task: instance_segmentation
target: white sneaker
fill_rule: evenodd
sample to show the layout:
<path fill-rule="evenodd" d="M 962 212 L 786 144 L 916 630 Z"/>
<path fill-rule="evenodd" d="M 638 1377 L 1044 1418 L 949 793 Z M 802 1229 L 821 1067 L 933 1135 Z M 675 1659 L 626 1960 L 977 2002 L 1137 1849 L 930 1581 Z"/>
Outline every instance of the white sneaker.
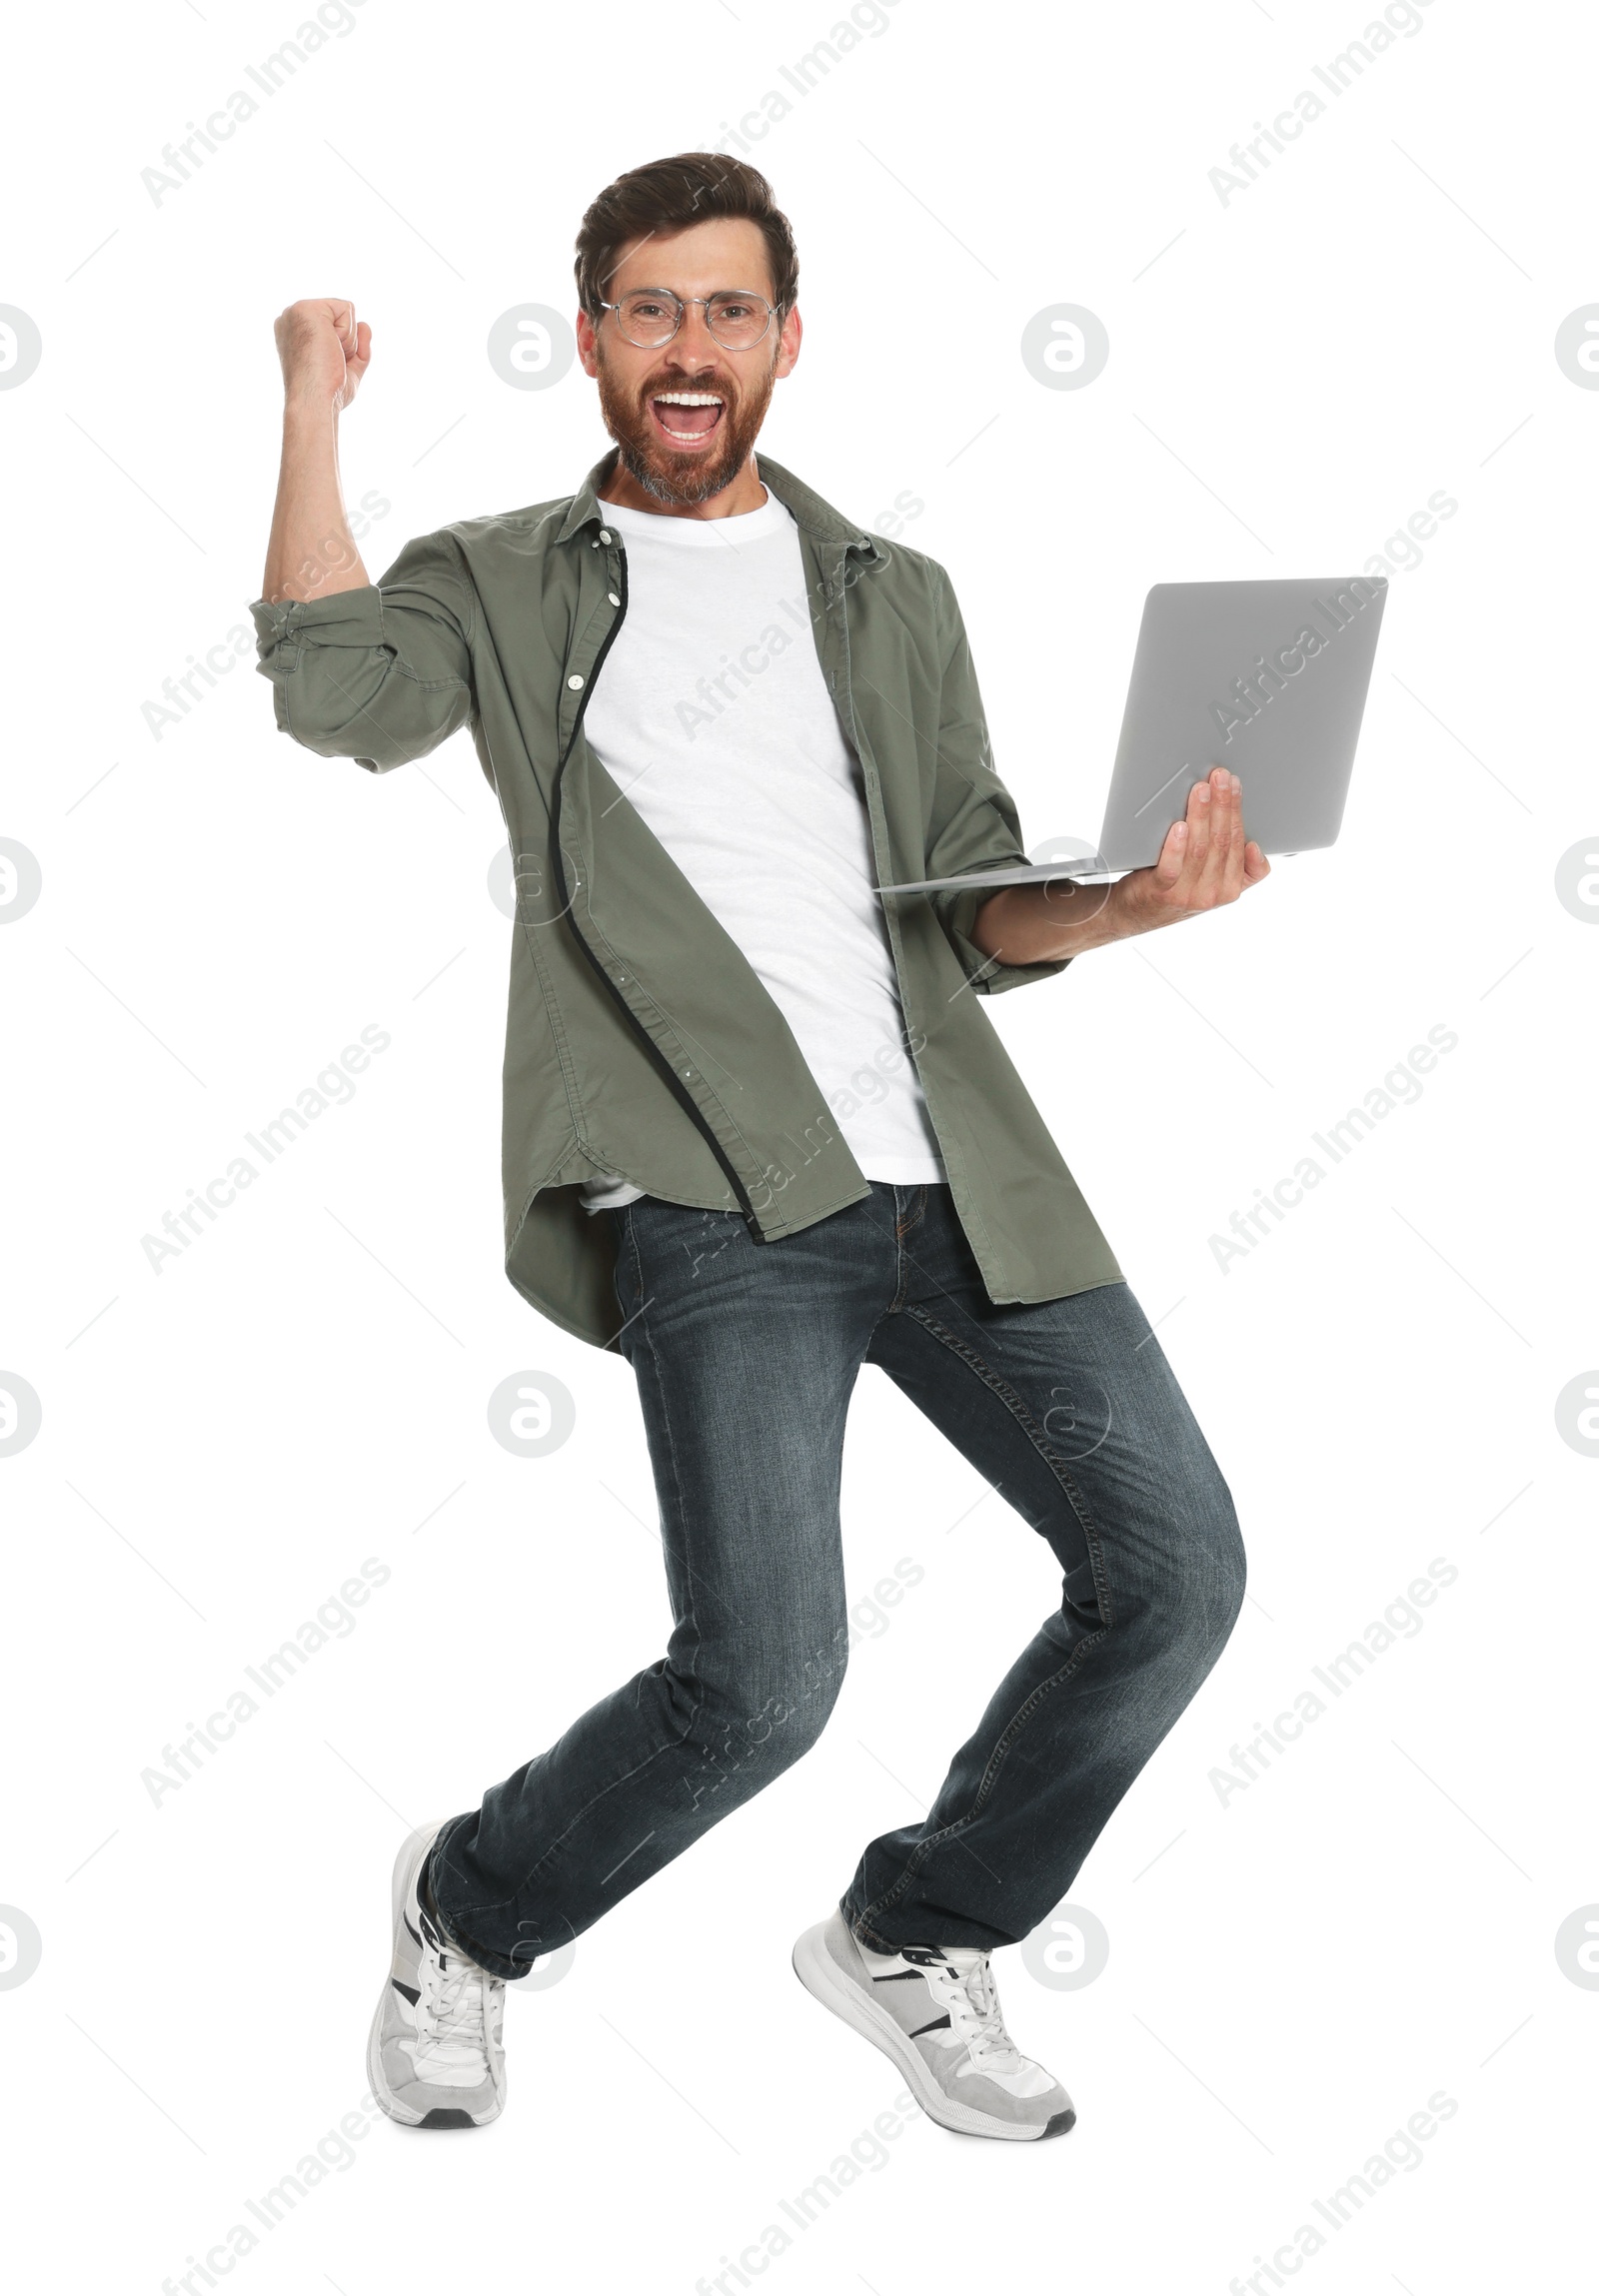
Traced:
<path fill-rule="evenodd" d="M 1024 2142 L 1064 2134 L 1074 2125 L 1076 2113 L 1066 2090 L 1042 2067 L 1021 2054 L 1006 2031 L 988 1953 L 971 1948 L 911 1945 L 894 1954 L 879 1953 L 855 1940 L 840 1909 L 800 1937 L 793 1954 L 795 1971 L 811 1994 L 896 2063 L 926 2114 L 942 2126 L 963 2133 Z"/>
<path fill-rule="evenodd" d="M 497 2118 L 505 2105 L 506 2079 L 502 2041 L 505 1983 L 464 1958 L 444 1938 L 419 1898 L 418 1887 L 424 1861 L 441 1827 L 437 1821 L 418 1828 L 400 1849 L 393 1875 L 393 1959 L 368 2039 L 368 2070 L 372 2094 L 385 2113 L 404 2125 L 429 2129 L 483 2126 Z"/>

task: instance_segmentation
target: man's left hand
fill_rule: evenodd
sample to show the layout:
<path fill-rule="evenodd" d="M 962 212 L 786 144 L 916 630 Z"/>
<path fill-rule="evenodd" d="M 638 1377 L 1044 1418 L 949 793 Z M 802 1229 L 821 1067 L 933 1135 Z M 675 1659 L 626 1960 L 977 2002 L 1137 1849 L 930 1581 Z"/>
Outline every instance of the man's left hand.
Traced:
<path fill-rule="evenodd" d="M 1171 924 L 1228 904 L 1270 874 L 1270 865 L 1259 844 L 1244 835 L 1240 779 L 1226 768 L 1218 767 L 1189 790 L 1185 818 L 1170 827 L 1157 861 L 1108 885 L 1041 884 L 1003 888 L 977 911 L 970 937 L 985 954 L 1021 966 L 1073 956 L 1093 947 Z"/>

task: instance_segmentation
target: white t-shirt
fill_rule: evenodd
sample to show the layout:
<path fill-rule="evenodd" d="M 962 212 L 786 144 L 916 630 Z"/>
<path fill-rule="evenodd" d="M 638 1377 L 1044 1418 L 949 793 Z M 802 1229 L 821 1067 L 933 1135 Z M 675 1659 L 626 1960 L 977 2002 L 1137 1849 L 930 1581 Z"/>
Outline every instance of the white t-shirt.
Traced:
<path fill-rule="evenodd" d="M 871 868 L 869 832 L 858 765 L 844 740 L 816 653 L 797 524 L 770 490 L 764 507 L 745 515 L 704 521 L 603 505 L 628 554 L 629 607 L 588 703 L 583 726 L 591 747 L 755 970 L 783 1014 L 863 1177 L 902 1184 L 941 1181 L 945 1174 L 904 1031 L 893 966 Z M 584 1207 L 592 1212 L 633 1201 L 645 1191 L 617 1178 L 584 1184 Z"/>

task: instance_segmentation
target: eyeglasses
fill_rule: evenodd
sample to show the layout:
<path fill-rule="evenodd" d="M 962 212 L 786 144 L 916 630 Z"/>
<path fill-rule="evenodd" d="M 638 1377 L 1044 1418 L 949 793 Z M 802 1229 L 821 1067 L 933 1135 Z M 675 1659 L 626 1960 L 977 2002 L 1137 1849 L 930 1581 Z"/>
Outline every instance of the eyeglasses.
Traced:
<path fill-rule="evenodd" d="M 696 303 L 705 309 L 707 329 L 715 341 L 725 349 L 737 351 L 751 350 L 765 339 L 776 315 L 773 306 L 762 297 L 741 291 L 718 291 L 708 298 L 680 298 L 670 290 L 638 290 L 614 304 L 602 302 L 601 308 L 616 313 L 618 328 L 626 340 L 641 348 L 659 349 L 671 342 L 682 328 L 687 306 Z"/>

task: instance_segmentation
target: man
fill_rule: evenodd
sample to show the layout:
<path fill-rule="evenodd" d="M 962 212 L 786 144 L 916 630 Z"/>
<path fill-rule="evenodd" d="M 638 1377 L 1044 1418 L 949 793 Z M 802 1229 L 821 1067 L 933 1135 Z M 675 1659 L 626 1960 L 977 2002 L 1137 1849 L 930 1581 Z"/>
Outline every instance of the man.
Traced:
<path fill-rule="evenodd" d="M 616 447 L 573 498 L 457 525 L 410 545 L 374 587 L 343 516 L 335 431 L 371 360 L 371 331 L 344 301 L 297 303 L 277 323 L 287 393 L 282 477 L 256 625 L 281 727 L 311 749 L 387 771 L 467 726 L 506 816 L 519 884 L 504 1084 L 507 1275 L 546 1316 L 634 1367 L 657 1479 L 674 1627 L 667 1653 L 465 1812 L 413 1834 L 394 1869 L 394 1955 L 368 2045 L 373 2092 L 396 2121 L 425 2128 L 483 2125 L 504 2106 L 503 1985 L 586 1928 L 814 1743 L 840 1683 L 847 1641 L 837 1502 L 846 1404 L 862 1362 L 880 1366 L 1054 1551 L 1064 1596 L 992 1696 L 924 1819 L 868 1843 L 834 1910 L 794 1951 L 809 1991 L 896 2062 L 932 2119 L 964 2132 L 1027 2142 L 1071 2127 L 1071 2100 L 1007 2035 L 988 1957 L 1051 1912 L 1116 1804 L 1214 1663 L 1242 1602 L 1243 1556 L 1228 1492 L 1139 1309 L 978 1000 L 1056 974 L 1087 949 L 1230 902 L 1268 866 L 1243 833 L 1236 777 L 1219 770 L 1194 789 L 1156 864 L 1097 891 L 877 896 L 874 886 L 1024 860 L 1014 806 L 992 768 L 972 664 L 948 577 L 927 558 L 874 540 L 754 449 L 774 391 L 800 353 L 795 243 L 762 175 L 721 155 L 687 154 L 629 172 L 590 207 L 578 235 L 579 351 Z M 1037 547 L 1001 500 L 989 544 L 1001 582 L 1036 582 Z"/>

